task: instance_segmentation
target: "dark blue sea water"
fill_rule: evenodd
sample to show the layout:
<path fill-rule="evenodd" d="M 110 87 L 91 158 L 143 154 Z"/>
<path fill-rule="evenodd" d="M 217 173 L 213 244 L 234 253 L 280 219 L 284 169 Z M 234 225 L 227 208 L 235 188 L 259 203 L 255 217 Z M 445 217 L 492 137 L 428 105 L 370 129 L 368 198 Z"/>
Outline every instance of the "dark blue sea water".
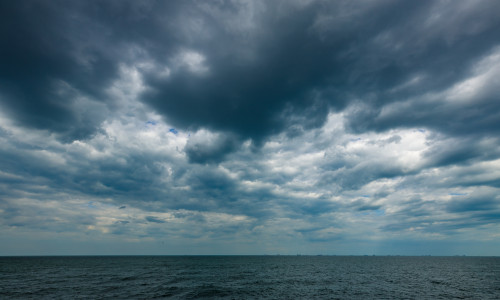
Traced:
<path fill-rule="evenodd" d="M 500 299 L 500 257 L 372 257 L 338 256 L 184 256 L 117 256 L 95 257 L 0 257 L 0 299 L 80 299 L 143 299 L 166 298 L 192 299 L 203 298 L 245 299 Z"/>

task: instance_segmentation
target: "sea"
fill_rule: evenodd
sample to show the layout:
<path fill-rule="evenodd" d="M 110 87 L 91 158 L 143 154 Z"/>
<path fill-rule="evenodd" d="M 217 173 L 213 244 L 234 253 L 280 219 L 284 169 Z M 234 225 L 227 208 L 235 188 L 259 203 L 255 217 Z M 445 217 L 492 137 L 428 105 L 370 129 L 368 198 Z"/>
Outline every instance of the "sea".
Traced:
<path fill-rule="evenodd" d="M 500 257 L 418 257 L 396 256 L 275 256 L 67 256 L 33 257 L 0 257 L 0 299 L 500 299 Z"/>

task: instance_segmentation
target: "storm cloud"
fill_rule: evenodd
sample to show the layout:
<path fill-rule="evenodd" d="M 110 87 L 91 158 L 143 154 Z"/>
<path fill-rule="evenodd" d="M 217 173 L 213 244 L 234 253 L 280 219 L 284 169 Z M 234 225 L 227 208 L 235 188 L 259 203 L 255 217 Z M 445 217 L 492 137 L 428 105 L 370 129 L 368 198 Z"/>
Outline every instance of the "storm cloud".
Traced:
<path fill-rule="evenodd" d="M 21 245 L 45 246 L 57 238 L 71 250 L 76 241 L 89 241 L 88 253 L 96 253 L 106 245 L 135 245 L 146 242 L 143 253 L 171 254 L 260 253 L 408 254 L 409 245 L 429 246 L 437 254 L 454 254 L 458 251 L 482 255 L 498 254 L 500 167 L 500 35 L 500 3 L 493 1 L 371 1 L 367 2 L 335 1 L 29 1 L 0 3 L 0 227 L 2 244 L 23 240 L 18 247 L 0 248 L 0 254 L 27 253 Z M 461 247 L 471 240 L 479 247 Z M 61 253 L 57 248 L 49 248 L 49 253 Z"/>

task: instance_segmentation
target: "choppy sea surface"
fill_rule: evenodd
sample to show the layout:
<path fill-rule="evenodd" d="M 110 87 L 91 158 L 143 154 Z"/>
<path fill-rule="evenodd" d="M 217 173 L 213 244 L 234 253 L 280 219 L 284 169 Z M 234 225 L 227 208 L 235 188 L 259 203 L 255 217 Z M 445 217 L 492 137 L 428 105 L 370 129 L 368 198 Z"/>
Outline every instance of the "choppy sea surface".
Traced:
<path fill-rule="evenodd" d="M 322 256 L 96 256 L 85 257 L 68 256 L 64 257 L 0 257 L 0 299 L 146 299 L 163 298 L 186 299 L 212 298 L 235 299 L 500 299 L 500 257 L 406 257 Z"/>

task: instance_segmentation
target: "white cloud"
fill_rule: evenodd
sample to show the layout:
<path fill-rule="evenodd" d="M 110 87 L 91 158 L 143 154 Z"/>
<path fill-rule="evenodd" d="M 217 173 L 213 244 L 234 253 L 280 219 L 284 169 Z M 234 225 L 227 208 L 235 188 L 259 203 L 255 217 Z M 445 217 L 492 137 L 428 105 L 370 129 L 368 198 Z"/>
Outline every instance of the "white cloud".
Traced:
<path fill-rule="evenodd" d="M 174 60 L 175 65 L 179 68 L 184 68 L 194 74 L 201 75 L 205 74 L 209 72 L 209 68 L 206 64 L 206 58 L 201 53 L 191 50 L 185 50 L 178 54 Z"/>

